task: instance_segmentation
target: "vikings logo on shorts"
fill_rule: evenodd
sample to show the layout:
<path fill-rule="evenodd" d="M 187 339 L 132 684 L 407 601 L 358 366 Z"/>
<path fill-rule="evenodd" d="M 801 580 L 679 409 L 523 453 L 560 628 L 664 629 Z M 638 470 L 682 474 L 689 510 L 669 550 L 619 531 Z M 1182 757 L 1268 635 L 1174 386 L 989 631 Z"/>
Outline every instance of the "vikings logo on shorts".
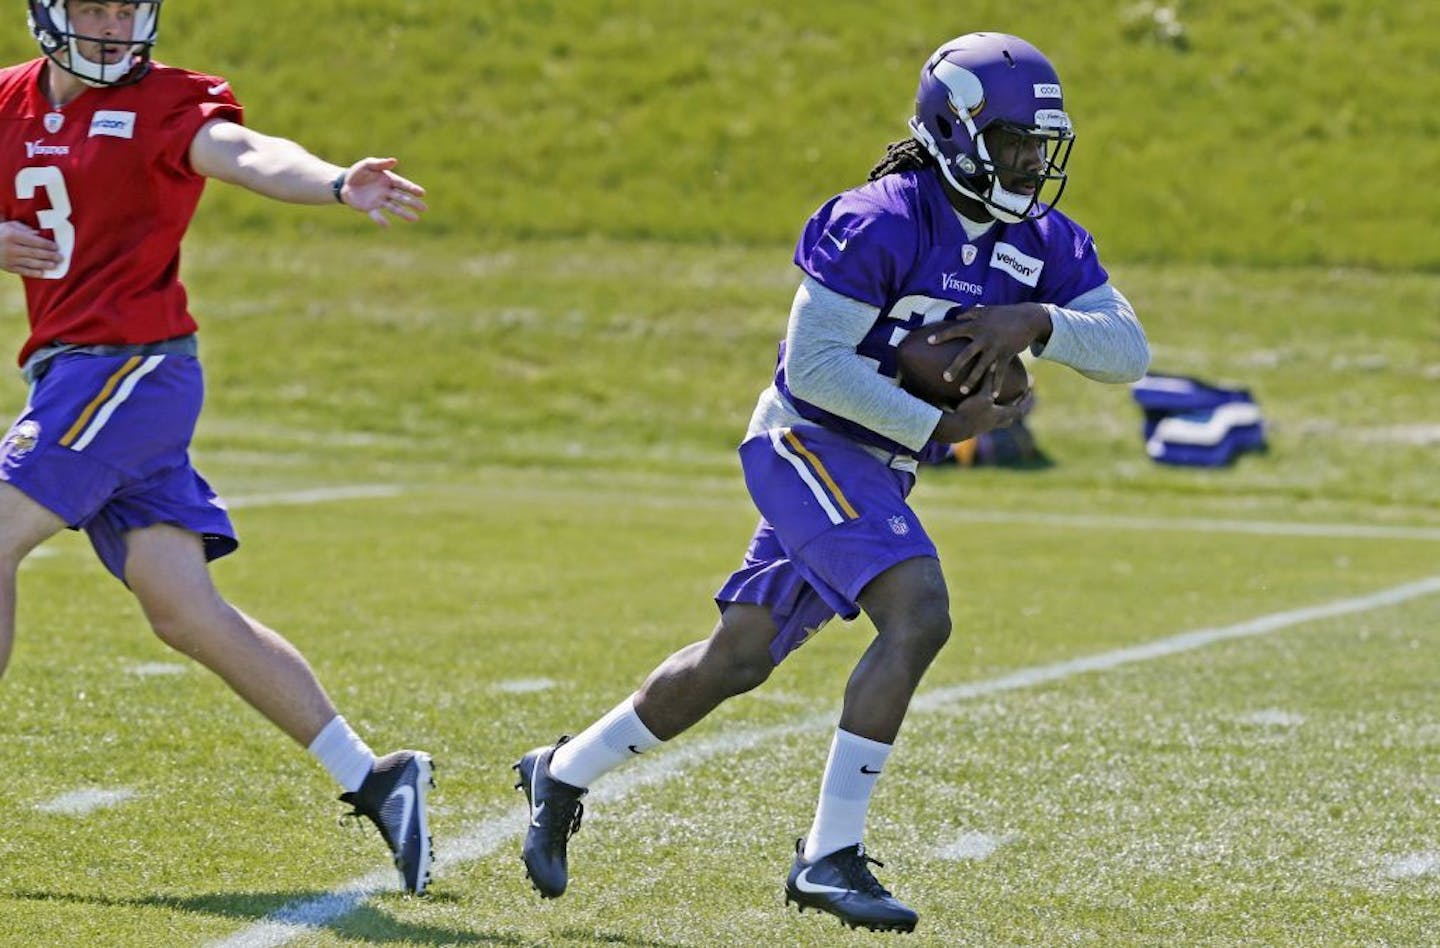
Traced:
<path fill-rule="evenodd" d="M 7 467 L 14 466 L 24 459 L 37 445 L 41 432 L 40 424 L 32 419 L 18 422 L 9 432 L 0 448 L 0 462 Z"/>

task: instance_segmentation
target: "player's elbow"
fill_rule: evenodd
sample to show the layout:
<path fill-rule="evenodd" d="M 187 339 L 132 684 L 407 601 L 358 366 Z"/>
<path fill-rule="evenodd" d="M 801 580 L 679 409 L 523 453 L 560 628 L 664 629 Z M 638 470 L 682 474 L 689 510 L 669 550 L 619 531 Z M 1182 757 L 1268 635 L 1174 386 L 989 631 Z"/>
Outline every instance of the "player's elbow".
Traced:
<path fill-rule="evenodd" d="M 1116 384 L 1130 384 L 1142 378 L 1148 370 L 1151 360 L 1151 349 L 1143 329 L 1136 319 L 1125 320 L 1121 344 L 1112 347 L 1113 360 L 1102 368 L 1096 368 L 1082 373 L 1093 380 Z"/>
<path fill-rule="evenodd" d="M 1129 383 L 1137 381 L 1147 373 L 1152 359 L 1151 348 L 1143 328 L 1137 320 L 1132 320 L 1130 325 L 1132 336 L 1132 343 L 1127 349 L 1129 357 L 1121 368 L 1124 377 L 1118 381 Z"/>

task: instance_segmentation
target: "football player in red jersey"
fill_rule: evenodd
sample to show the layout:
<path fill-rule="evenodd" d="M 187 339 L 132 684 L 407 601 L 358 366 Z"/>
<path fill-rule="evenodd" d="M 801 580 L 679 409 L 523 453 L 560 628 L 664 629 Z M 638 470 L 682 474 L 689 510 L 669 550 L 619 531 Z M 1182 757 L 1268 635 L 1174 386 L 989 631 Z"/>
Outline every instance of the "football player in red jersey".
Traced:
<path fill-rule="evenodd" d="M 395 173 L 396 159 L 368 157 L 344 167 L 319 158 L 294 142 L 251 131 L 226 79 L 159 64 L 151 59 L 162 1 L 28 0 L 30 27 L 43 56 L 0 70 L 0 268 L 22 277 L 31 331 L 18 358 L 32 387 L 27 405 L 0 446 L 0 672 L 8 661 L 14 634 L 17 567 L 26 554 L 63 528 L 84 529 L 105 566 L 134 593 L 156 634 L 167 644 L 202 663 L 284 732 L 308 749 L 344 788 L 341 799 L 379 827 L 408 891 L 424 891 L 432 862 L 424 796 L 432 781 L 429 755 L 405 749 L 378 758 L 336 709 L 302 655 L 284 638 L 224 600 L 213 585 L 206 563 L 239 545 L 223 503 L 190 464 L 188 450 L 204 394 L 192 320 L 178 275 L 180 245 L 207 178 L 218 178 L 286 203 L 347 206 L 388 227 L 391 218 L 415 222 L 426 209 L 423 188 Z"/>

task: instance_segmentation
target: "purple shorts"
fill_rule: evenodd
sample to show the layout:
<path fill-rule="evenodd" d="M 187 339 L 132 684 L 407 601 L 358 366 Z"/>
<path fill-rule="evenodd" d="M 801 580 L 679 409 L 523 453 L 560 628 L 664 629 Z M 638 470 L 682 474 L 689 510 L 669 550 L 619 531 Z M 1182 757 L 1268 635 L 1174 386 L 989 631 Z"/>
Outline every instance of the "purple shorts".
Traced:
<path fill-rule="evenodd" d="M 919 557 L 937 557 L 936 548 L 905 499 L 915 481 L 912 473 L 892 469 L 853 441 L 819 426 L 774 429 L 746 441 L 739 449 L 747 487 L 762 517 L 741 565 L 715 596 L 717 604 L 744 603 L 768 606 L 779 630 L 769 649 L 777 665 L 837 613 L 848 621 L 860 613 L 856 599 L 871 580 L 899 562 Z"/>
<path fill-rule="evenodd" d="M 29 402 L 0 445 L 0 478 L 63 519 L 71 529 L 84 529 L 103 564 L 123 582 L 127 532 L 160 523 L 172 524 L 201 535 L 208 560 L 236 550 L 238 541 L 222 500 L 190 465 L 188 450 L 203 399 L 203 376 L 198 359 L 188 354 L 108 356 L 67 352 L 52 359 L 31 389 Z"/>

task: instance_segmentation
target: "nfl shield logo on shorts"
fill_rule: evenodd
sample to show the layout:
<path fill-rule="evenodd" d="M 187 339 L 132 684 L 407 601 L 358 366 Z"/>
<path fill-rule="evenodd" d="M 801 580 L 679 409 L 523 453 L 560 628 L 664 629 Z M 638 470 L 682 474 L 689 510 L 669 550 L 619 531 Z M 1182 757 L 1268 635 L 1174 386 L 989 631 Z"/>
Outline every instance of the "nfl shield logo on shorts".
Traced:
<path fill-rule="evenodd" d="M 887 522 L 892 532 L 898 536 L 904 536 L 908 534 L 910 529 L 908 523 L 904 517 L 900 515 L 896 515 L 888 518 Z"/>

